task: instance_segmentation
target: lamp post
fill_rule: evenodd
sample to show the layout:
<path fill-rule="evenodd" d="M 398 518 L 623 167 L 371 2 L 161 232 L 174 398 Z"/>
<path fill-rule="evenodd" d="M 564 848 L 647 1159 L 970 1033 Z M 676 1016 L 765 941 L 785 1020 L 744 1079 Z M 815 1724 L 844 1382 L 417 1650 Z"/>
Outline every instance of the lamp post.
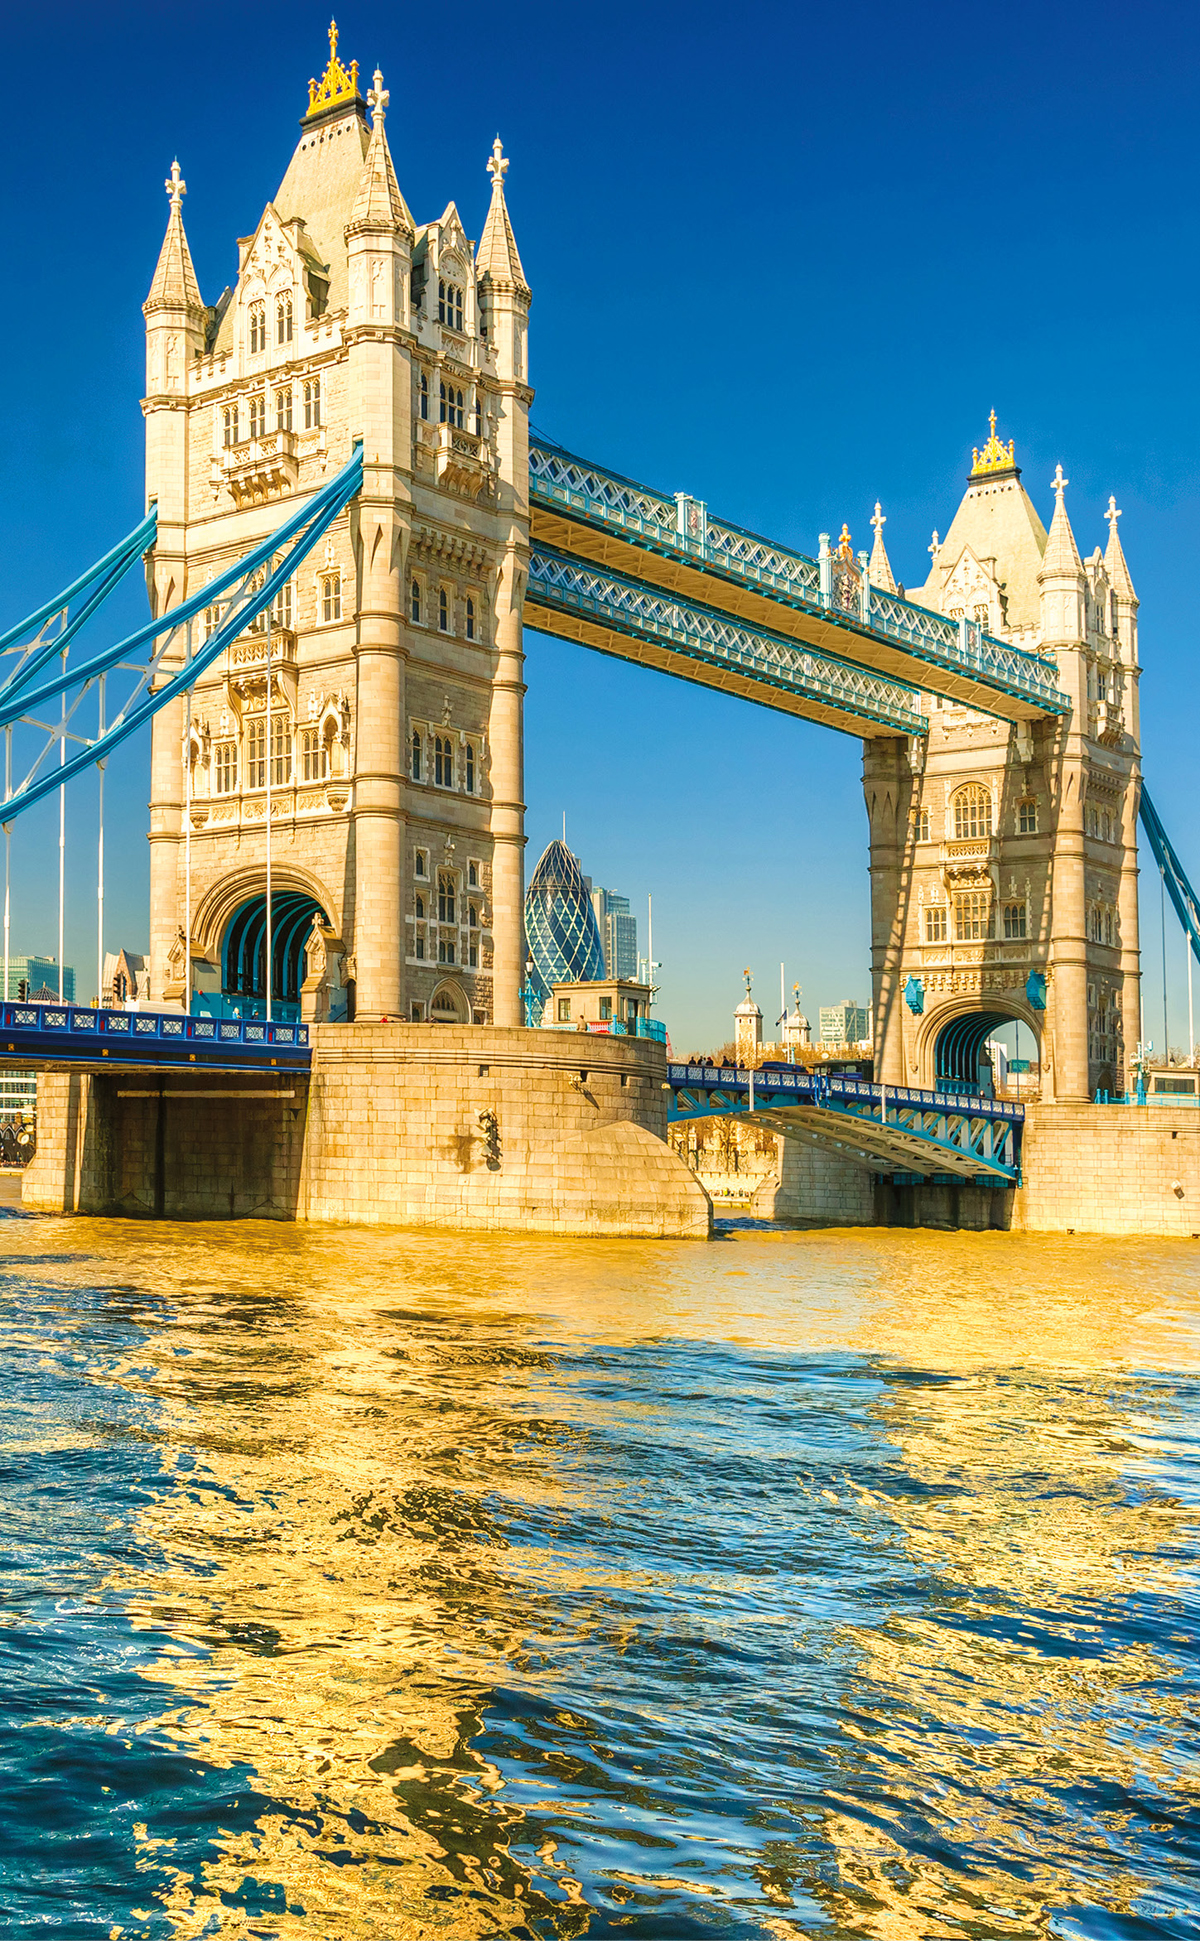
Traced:
<path fill-rule="evenodd" d="M 520 994 L 524 1006 L 525 1026 L 533 1027 L 533 1009 L 537 996 L 533 981 L 534 963 L 532 957 L 528 955 L 525 965 L 525 981 Z"/>

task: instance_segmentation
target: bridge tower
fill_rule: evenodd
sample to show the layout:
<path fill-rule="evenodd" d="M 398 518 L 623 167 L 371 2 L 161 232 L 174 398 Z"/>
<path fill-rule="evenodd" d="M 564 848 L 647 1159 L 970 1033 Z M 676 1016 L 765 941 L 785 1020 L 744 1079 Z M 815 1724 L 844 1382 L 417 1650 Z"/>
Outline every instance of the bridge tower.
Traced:
<path fill-rule="evenodd" d="M 151 1000 L 183 1003 L 187 962 L 198 1008 L 261 1012 L 270 975 L 275 1014 L 520 1024 L 523 968 L 523 806 L 521 601 L 527 568 L 528 290 L 507 211 L 500 141 L 488 162 L 492 199 L 476 251 L 452 201 L 435 221 L 415 223 L 399 187 L 384 127 L 388 96 L 378 70 L 366 102 L 330 31 L 329 65 L 310 89 L 299 140 L 276 193 L 238 247 L 237 279 L 214 306 L 203 303 L 183 227 L 179 167 L 172 169 L 168 229 L 147 303 L 147 492 L 160 509 L 149 583 L 157 611 L 179 602 L 262 540 L 364 445 L 363 492 L 257 622 L 183 703 L 156 716 L 152 759 Z M 267 846 L 271 853 L 271 965 L 267 968 Z"/>
<path fill-rule="evenodd" d="M 927 740 L 881 739 L 865 743 L 864 779 L 871 843 L 873 990 L 880 1075 L 887 1083 L 930 1086 L 947 1079 L 975 1085 L 986 1038 L 1007 1020 L 1027 1026 L 1041 1066 L 1041 1096 L 1069 1102 L 1092 1098 L 1098 1088 L 1123 1090 L 1141 1022 L 1136 837 L 1140 775 L 1137 602 L 1118 532 L 1119 510 L 1110 498 L 1108 546 L 1082 561 L 1069 520 L 1061 465 L 1054 476 L 1055 505 L 1048 534 L 1023 486 L 1012 443 L 997 439 L 993 413 L 989 440 L 974 456 L 966 492 L 944 541 L 934 532 L 928 581 L 908 597 L 952 617 L 979 623 L 998 639 L 1053 657 L 1072 713 L 1010 724 L 927 695 Z M 894 587 L 877 508 L 876 539 L 869 570 L 873 583 Z"/>

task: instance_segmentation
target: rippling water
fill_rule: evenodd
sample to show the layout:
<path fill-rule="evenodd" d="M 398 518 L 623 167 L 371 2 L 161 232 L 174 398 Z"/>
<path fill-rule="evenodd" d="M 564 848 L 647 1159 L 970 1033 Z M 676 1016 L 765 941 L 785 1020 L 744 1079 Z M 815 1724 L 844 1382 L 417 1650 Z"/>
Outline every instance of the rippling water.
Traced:
<path fill-rule="evenodd" d="M 2 1347 L 0 1927 L 57 1937 L 372 1937 L 603 1936 L 1120 1937 L 1200 1932 L 1197 1616 L 1200 1251 L 1184 1245 L 917 1233 L 732 1233 L 712 1246 L 11 1219 L 1 1227 Z"/>

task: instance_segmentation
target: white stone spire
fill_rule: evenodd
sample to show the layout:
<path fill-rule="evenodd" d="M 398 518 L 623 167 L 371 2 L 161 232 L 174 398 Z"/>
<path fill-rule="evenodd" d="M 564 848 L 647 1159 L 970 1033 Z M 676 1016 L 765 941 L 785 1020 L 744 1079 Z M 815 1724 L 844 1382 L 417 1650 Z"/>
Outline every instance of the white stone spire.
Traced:
<path fill-rule="evenodd" d="M 1064 491 L 1069 482 L 1058 464 L 1052 483 L 1056 498 L 1056 504 L 1043 557 L 1040 578 L 1043 582 L 1051 576 L 1065 575 L 1082 580 L 1083 575 L 1081 559 L 1065 506 Z"/>
<path fill-rule="evenodd" d="M 1119 596 L 1136 604 L 1137 599 L 1129 572 L 1119 535 L 1117 523 L 1123 513 L 1116 507 L 1115 496 L 1110 495 L 1105 517 L 1109 525 L 1109 536 L 1104 557 L 1104 561 L 1110 583 Z"/>
<path fill-rule="evenodd" d="M 176 158 L 164 185 L 170 200 L 170 210 L 166 232 L 145 306 L 145 310 L 165 306 L 195 310 L 203 310 L 202 299 L 182 220 L 181 201 L 187 190 Z"/>
<path fill-rule="evenodd" d="M 887 517 L 882 513 L 881 502 L 876 501 L 873 516 L 870 522 L 875 535 L 868 568 L 868 578 L 871 585 L 893 594 L 898 591 L 884 543 L 882 529 Z"/>
<path fill-rule="evenodd" d="M 503 181 L 510 162 L 504 157 L 500 138 L 497 134 L 486 169 L 492 178 L 492 198 L 477 253 L 477 272 L 482 277 L 487 277 L 495 288 L 513 289 L 528 298 L 529 293 L 505 201 Z"/>
<path fill-rule="evenodd" d="M 384 89 L 382 72 L 377 68 L 374 74 L 374 84 L 368 94 L 368 102 L 372 112 L 372 131 L 361 178 L 346 235 L 362 229 L 401 231 L 411 240 L 415 237 L 415 226 L 398 184 L 384 128 L 389 92 Z"/>

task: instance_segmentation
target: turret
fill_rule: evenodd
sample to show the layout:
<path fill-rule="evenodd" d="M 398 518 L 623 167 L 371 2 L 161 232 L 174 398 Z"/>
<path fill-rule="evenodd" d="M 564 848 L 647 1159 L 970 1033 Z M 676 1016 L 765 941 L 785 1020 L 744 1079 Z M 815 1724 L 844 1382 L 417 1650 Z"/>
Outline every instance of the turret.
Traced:
<path fill-rule="evenodd" d="M 1065 507 L 1064 492 L 1068 482 L 1059 464 L 1053 481 L 1056 503 L 1038 578 L 1041 596 L 1041 644 L 1052 652 L 1060 645 L 1078 646 L 1086 640 L 1086 575 Z"/>
<path fill-rule="evenodd" d="M 1110 527 L 1104 562 L 1116 610 L 1114 632 L 1120 643 L 1122 660 L 1130 667 L 1138 666 L 1137 612 L 1139 604 L 1129 572 L 1118 531 L 1117 522 L 1122 515 L 1115 503 L 1115 497 L 1110 495 L 1106 517 Z"/>
<path fill-rule="evenodd" d="M 505 201 L 503 179 L 510 163 L 503 155 L 501 140 L 497 135 L 486 170 L 492 176 L 492 198 L 476 257 L 485 333 L 495 355 L 499 376 L 524 384 L 528 380 L 527 330 L 531 293 L 526 283 Z"/>
<path fill-rule="evenodd" d="M 868 567 L 868 578 L 871 585 L 893 595 L 898 591 L 883 538 L 882 528 L 886 521 L 886 515 L 882 514 L 881 503 L 877 500 L 871 522 L 875 537 Z"/>
<path fill-rule="evenodd" d="M 164 185 L 171 201 L 167 229 L 143 312 L 146 322 L 146 395 L 142 406 L 147 419 L 147 495 L 159 501 L 160 521 L 178 522 L 185 516 L 186 442 L 185 420 L 188 373 L 203 350 L 207 319 L 182 220 L 181 205 L 186 189 L 177 158 Z"/>

